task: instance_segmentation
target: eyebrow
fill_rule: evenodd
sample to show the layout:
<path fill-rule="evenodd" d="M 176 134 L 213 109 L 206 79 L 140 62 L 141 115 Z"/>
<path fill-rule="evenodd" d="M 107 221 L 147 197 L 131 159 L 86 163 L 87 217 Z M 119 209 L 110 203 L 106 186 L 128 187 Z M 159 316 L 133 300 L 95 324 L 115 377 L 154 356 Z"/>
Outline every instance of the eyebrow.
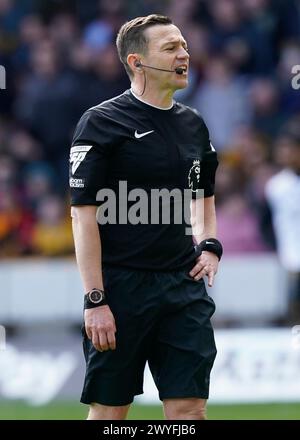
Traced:
<path fill-rule="evenodd" d="M 161 48 L 162 48 L 170 44 L 180 44 L 180 43 L 184 45 L 186 48 L 187 46 L 187 42 L 184 40 L 171 40 L 167 42 L 162 45 Z"/>

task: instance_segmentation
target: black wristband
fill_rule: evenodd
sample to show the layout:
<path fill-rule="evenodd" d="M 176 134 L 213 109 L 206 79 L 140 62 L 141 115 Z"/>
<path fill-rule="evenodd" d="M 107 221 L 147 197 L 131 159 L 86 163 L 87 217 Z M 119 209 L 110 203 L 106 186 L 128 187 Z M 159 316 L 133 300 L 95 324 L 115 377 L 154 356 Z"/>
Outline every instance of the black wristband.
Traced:
<path fill-rule="evenodd" d="M 98 307 L 103 305 L 107 305 L 107 301 L 105 300 L 98 304 L 96 304 L 89 302 L 86 296 L 84 298 L 84 310 L 86 309 L 90 309 Z"/>
<path fill-rule="evenodd" d="M 214 238 L 209 238 L 200 242 L 196 247 L 196 251 L 201 253 L 203 251 L 208 251 L 213 253 L 217 256 L 220 261 L 223 253 L 223 249 L 222 245 L 220 241 Z"/>

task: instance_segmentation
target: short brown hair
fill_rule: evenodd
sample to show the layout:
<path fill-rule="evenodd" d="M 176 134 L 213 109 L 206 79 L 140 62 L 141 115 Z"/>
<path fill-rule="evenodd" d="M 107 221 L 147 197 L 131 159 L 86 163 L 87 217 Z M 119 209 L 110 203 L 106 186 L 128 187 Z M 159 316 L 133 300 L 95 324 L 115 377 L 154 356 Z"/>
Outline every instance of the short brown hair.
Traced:
<path fill-rule="evenodd" d="M 172 24 L 172 20 L 168 17 L 162 15 L 152 14 L 147 16 L 142 17 L 138 17 L 132 20 L 125 23 L 120 29 L 117 36 L 116 43 L 119 57 L 125 68 L 130 78 L 132 79 L 133 73 L 130 67 L 127 62 L 127 58 L 128 54 L 137 52 L 145 54 L 147 52 L 148 44 L 147 38 L 145 37 L 144 30 L 152 26 L 157 25 L 167 25 Z"/>

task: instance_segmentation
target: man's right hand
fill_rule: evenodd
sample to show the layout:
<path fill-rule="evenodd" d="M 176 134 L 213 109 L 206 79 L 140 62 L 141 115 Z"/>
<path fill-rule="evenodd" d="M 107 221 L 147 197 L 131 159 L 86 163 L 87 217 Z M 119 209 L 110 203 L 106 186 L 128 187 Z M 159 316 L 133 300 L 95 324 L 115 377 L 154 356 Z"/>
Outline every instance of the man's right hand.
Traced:
<path fill-rule="evenodd" d="M 116 346 L 116 341 L 115 337 L 116 329 L 115 320 L 113 315 L 108 305 L 104 305 L 97 307 L 84 310 L 85 329 L 88 337 L 92 342 L 95 348 L 99 351 L 115 350 Z"/>

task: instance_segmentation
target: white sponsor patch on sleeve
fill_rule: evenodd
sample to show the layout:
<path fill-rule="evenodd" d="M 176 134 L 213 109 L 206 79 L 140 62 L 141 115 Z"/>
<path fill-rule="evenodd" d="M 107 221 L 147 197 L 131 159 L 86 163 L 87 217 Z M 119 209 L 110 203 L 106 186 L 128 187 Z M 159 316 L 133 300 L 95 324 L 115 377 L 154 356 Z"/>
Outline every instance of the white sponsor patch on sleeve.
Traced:
<path fill-rule="evenodd" d="M 77 178 L 79 179 L 73 178 L 71 177 L 69 180 L 69 184 L 71 188 L 84 188 L 85 184 L 85 179 L 81 179 Z"/>
<path fill-rule="evenodd" d="M 75 146 L 71 148 L 70 153 L 70 162 L 72 165 L 72 173 L 74 176 L 74 174 L 79 166 L 85 158 L 87 154 L 87 152 L 89 152 L 92 147 L 92 145 L 82 145 L 78 146 Z"/>

